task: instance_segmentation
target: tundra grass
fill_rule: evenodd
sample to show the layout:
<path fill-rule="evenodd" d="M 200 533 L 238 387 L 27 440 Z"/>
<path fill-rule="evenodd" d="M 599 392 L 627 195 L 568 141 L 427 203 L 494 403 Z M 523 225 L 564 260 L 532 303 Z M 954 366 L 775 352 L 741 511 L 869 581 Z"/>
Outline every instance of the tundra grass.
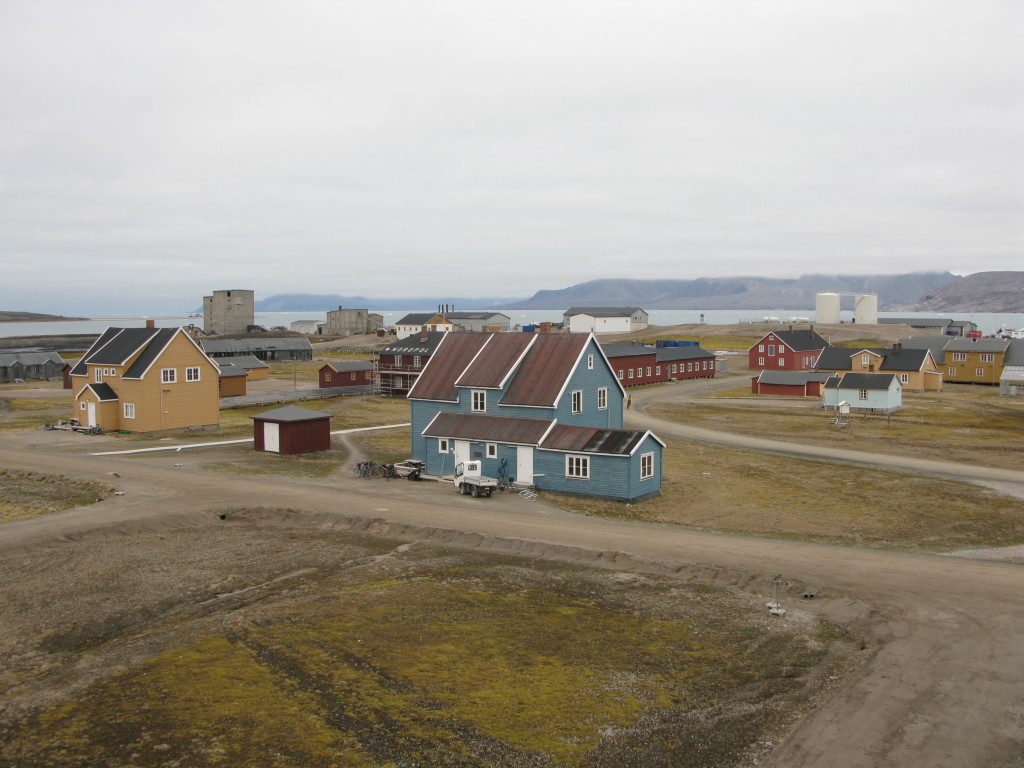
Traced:
<path fill-rule="evenodd" d="M 409 458 L 411 449 L 411 432 L 409 427 L 353 434 L 349 436 L 349 440 L 359 447 L 366 455 L 368 459 L 384 464 L 395 463 Z"/>
<path fill-rule="evenodd" d="M 632 768 L 639 765 L 739 766 L 809 707 L 826 686 L 851 664 L 851 642 L 833 627 L 810 621 L 803 626 L 766 621 L 761 600 L 639 577 L 617 580 L 607 574 L 494 558 L 463 556 L 461 562 L 414 562 L 320 578 L 301 595 L 263 593 L 258 611 L 245 611 L 227 626 L 159 653 L 133 669 L 102 680 L 12 724 L 0 754 L 11 765 L 202 766 L 228 765 L 323 766 L 523 766 Z"/>
<path fill-rule="evenodd" d="M 302 477 L 326 477 L 347 461 L 349 452 L 339 447 L 333 447 L 329 450 L 293 455 L 284 455 L 273 453 L 255 451 L 251 443 L 223 448 L 219 451 L 217 460 L 202 465 L 204 470 L 233 474 L 272 474 Z"/>
<path fill-rule="evenodd" d="M 72 411 L 70 398 L 28 398 L 6 397 L 0 399 L 0 432 L 10 432 L 29 431 L 41 429 L 47 424 L 53 424 L 59 419 L 70 418 Z"/>
<path fill-rule="evenodd" d="M 732 448 L 668 439 L 664 455 L 662 496 L 631 505 L 615 502 L 543 494 L 548 502 L 573 512 L 623 519 L 665 522 L 706 530 L 891 549 L 945 552 L 974 547 L 997 547 L 1024 544 L 1024 502 L 971 484 L 781 456 Z"/>
<path fill-rule="evenodd" d="M 60 475 L 6 470 L 0 470 L 0 522 L 12 521 L 89 505 L 112 494 L 115 489 L 105 483 L 76 481 Z"/>
<path fill-rule="evenodd" d="M 796 442 L 865 451 L 970 463 L 1016 470 L 1024 469 L 1024 405 L 1000 397 L 994 388 L 964 386 L 938 393 L 905 393 L 903 409 L 891 415 L 851 415 L 850 427 L 840 430 L 828 422 L 835 413 L 820 408 L 820 399 L 809 398 L 805 407 L 792 407 L 792 399 L 773 405 L 767 397 L 744 396 L 746 402 L 695 402 L 684 405 L 654 404 L 647 409 L 654 415 L 681 423 Z"/>

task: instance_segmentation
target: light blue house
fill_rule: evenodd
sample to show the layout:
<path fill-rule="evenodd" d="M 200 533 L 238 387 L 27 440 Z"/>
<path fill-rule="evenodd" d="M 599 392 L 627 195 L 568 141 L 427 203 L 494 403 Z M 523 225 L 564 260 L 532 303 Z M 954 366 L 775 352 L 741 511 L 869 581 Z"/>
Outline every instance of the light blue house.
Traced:
<path fill-rule="evenodd" d="M 902 386 L 896 374 L 864 373 L 849 372 L 829 379 L 825 384 L 823 399 L 825 408 L 837 408 L 841 402 L 848 402 L 851 412 L 890 413 L 902 409 Z"/>
<path fill-rule="evenodd" d="M 459 461 L 481 459 L 484 473 L 494 477 L 502 473 L 541 490 L 630 501 L 661 495 L 662 442 L 650 432 L 622 429 L 624 391 L 592 334 L 506 334 L 448 333 L 440 343 L 410 392 L 413 458 L 425 462 L 427 475 L 450 476 Z"/>

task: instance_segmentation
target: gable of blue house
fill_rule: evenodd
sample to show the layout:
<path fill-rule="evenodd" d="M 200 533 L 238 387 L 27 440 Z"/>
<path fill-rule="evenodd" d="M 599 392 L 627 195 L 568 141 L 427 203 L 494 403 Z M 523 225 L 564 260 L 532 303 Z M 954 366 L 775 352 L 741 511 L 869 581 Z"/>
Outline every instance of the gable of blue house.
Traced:
<path fill-rule="evenodd" d="M 593 336 L 535 337 L 524 350 L 522 341 L 503 335 L 474 334 L 474 338 L 460 338 L 446 350 L 442 342 L 410 394 L 413 458 L 425 462 L 427 475 L 449 476 L 459 461 L 479 458 L 484 473 L 496 477 L 503 468 L 505 475 L 544 490 L 637 501 L 660 493 L 662 443 L 650 433 L 622 431 L 624 390 Z M 561 430 L 553 443 L 547 439 L 557 430 Z"/>

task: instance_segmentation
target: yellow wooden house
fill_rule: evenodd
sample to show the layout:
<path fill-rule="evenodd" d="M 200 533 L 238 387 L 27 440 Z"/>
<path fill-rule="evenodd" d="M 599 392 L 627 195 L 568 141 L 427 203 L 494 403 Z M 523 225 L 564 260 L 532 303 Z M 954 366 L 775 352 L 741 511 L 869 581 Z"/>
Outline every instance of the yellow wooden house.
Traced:
<path fill-rule="evenodd" d="M 111 328 L 105 330 L 70 372 L 74 400 L 72 416 L 82 425 L 98 427 L 105 431 L 150 432 L 164 430 L 217 426 L 219 422 L 219 366 L 211 360 L 182 328 Z"/>

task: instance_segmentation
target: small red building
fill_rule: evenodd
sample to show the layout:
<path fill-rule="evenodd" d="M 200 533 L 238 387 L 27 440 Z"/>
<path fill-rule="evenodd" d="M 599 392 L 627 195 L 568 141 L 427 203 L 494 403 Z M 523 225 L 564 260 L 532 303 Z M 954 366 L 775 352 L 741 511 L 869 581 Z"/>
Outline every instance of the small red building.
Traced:
<path fill-rule="evenodd" d="M 372 386 L 373 380 L 374 367 L 371 362 L 364 360 L 341 360 L 327 363 L 319 369 L 319 388 L 366 387 Z"/>
<path fill-rule="evenodd" d="M 665 380 L 662 370 L 657 361 L 655 349 L 637 342 L 601 343 L 601 349 L 609 361 L 621 385 L 625 387 L 641 385 Z"/>
<path fill-rule="evenodd" d="M 836 374 L 829 372 L 805 371 L 778 371 L 764 370 L 757 376 L 751 378 L 752 383 L 751 390 L 752 394 L 802 397 L 822 397 L 825 382 Z"/>
<path fill-rule="evenodd" d="M 658 366 L 663 372 L 663 380 L 667 381 L 684 379 L 701 378 L 713 378 L 716 373 L 716 358 L 714 353 L 696 346 L 685 347 L 662 347 L 657 349 L 656 357 Z"/>
<path fill-rule="evenodd" d="M 822 350 L 832 345 L 817 333 L 811 327 L 803 330 L 776 331 L 767 334 L 748 350 L 748 364 L 751 370 L 772 370 L 795 371 L 814 369 L 818 357 Z"/>
<path fill-rule="evenodd" d="M 293 405 L 289 405 L 252 417 L 254 424 L 254 449 L 258 452 L 268 452 L 290 455 L 326 450 L 331 447 L 330 424 L 330 415 Z"/>
<path fill-rule="evenodd" d="M 380 383 L 380 390 L 383 395 L 406 396 L 445 336 L 445 331 L 421 331 L 401 339 L 383 348 L 380 352 L 377 367 Z"/>

